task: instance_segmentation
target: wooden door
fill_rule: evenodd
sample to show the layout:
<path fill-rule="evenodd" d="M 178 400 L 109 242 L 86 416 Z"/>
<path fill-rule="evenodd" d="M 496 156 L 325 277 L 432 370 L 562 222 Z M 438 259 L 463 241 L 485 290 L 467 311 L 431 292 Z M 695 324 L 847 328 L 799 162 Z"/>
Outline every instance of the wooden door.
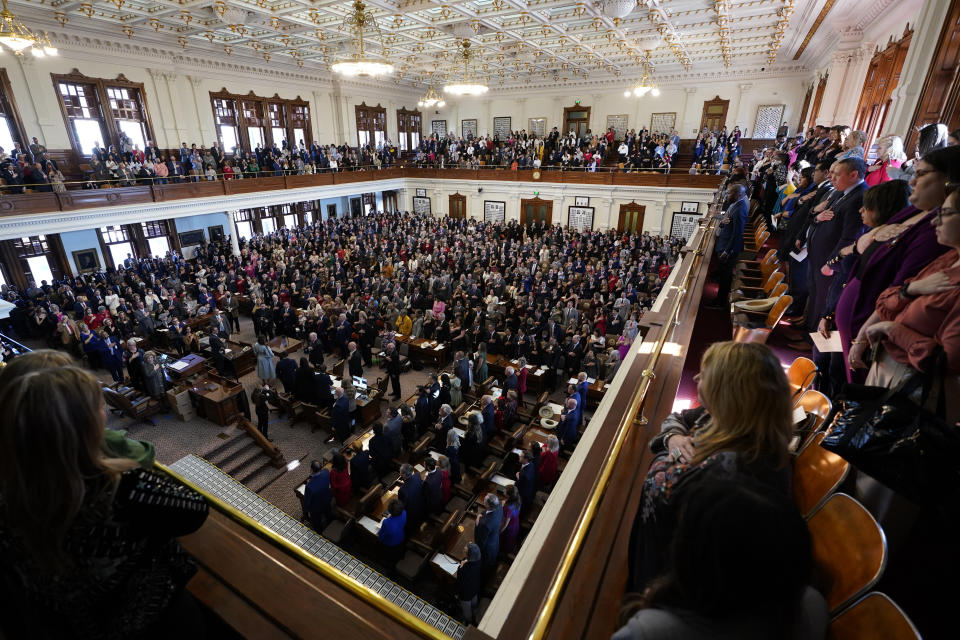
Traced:
<path fill-rule="evenodd" d="M 589 129 L 589 124 L 591 107 L 585 107 L 578 105 L 564 108 L 564 125 L 560 135 L 568 135 L 571 130 L 575 132 L 576 136 L 580 138 L 584 137 Z"/>
<path fill-rule="evenodd" d="M 466 196 L 457 193 L 449 196 L 449 216 L 452 218 L 466 218 Z"/>
<path fill-rule="evenodd" d="M 645 210 L 645 206 L 633 202 L 620 205 L 618 228 L 618 233 L 623 233 L 638 234 L 642 233 Z"/>
<path fill-rule="evenodd" d="M 350 201 L 351 217 L 359 217 L 363 215 L 363 210 L 362 201 L 359 197 L 357 198 L 351 198 Z"/>
<path fill-rule="evenodd" d="M 543 200 L 539 198 L 532 199 L 521 199 L 521 225 L 529 225 L 538 222 L 542 222 L 547 226 L 552 225 L 552 216 L 553 202 L 549 200 Z"/>
<path fill-rule="evenodd" d="M 729 106 L 729 100 L 722 100 L 717 96 L 712 100 L 704 102 L 700 129 L 706 128 L 711 131 L 718 131 L 725 125 Z"/>

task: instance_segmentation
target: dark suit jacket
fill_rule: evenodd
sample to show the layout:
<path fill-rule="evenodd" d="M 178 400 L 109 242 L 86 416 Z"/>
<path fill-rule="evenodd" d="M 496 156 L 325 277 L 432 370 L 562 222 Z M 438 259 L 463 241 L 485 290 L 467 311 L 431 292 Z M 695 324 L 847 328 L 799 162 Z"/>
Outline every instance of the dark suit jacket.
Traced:
<path fill-rule="evenodd" d="M 438 469 L 428 474 L 423 482 L 423 496 L 426 507 L 427 513 L 431 514 L 440 513 L 443 509 L 442 474 Z"/>
<path fill-rule="evenodd" d="M 332 517 L 332 493 L 330 487 L 330 473 L 328 469 L 324 469 L 310 478 L 305 489 L 305 493 L 303 505 L 305 512 L 309 514 L 312 523 L 316 525 Z"/>
<path fill-rule="evenodd" d="M 335 401 L 331 414 L 331 419 L 333 427 L 337 437 L 342 441 L 348 436 L 351 430 L 351 423 L 349 404 L 349 400 L 345 395 Z"/>
<path fill-rule="evenodd" d="M 743 251 L 743 235 L 749 211 L 749 202 L 748 198 L 743 198 L 729 206 L 726 215 L 730 221 L 720 226 L 717 233 L 717 238 L 714 251 L 718 254 L 726 253 L 731 256 L 736 256 Z"/>
<path fill-rule="evenodd" d="M 536 470 L 533 464 L 529 462 L 519 470 L 516 486 L 522 502 L 522 506 L 524 511 L 532 505 L 536 488 Z"/>
<path fill-rule="evenodd" d="M 499 548 L 499 531 L 502 523 L 503 513 L 502 507 L 498 506 L 495 510 L 483 513 L 476 525 L 474 535 L 476 543 L 480 548 L 483 555 L 483 563 L 488 566 L 496 564 Z"/>
<path fill-rule="evenodd" d="M 400 488 L 398 492 L 399 499 L 404 503 L 408 516 L 408 525 L 418 526 L 423 519 L 423 484 L 419 475 L 415 471 L 404 483 Z"/>
<path fill-rule="evenodd" d="M 359 349 L 353 351 L 348 360 L 349 372 L 351 376 L 359 377 L 363 376 L 362 358 Z"/>

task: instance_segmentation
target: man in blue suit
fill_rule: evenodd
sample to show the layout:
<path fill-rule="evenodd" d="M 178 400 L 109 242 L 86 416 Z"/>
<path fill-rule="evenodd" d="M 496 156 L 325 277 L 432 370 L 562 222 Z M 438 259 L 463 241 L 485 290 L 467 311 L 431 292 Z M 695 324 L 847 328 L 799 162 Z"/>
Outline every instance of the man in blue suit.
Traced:
<path fill-rule="evenodd" d="M 496 431 L 495 416 L 495 409 L 491 395 L 484 395 L 481 399 L 481 410 L 483 421 L 482 427 L 484 435 L 484 442 L 489 441 Z"/>
<path fill-rule="evenodd" d="M 577 398 L 568 398 L 566 401 L 566 409 L 563 413 L 560 425 L 558 425 L 558 432 L 561 442 L 566 450 L 572 449 L 575 445 L 579 437 L 578 428 L 579 419 L 577 411 Z"/>
<path fill-rule="evenodd" d="M 502 507 L 499 498 L 493 493 L 488 493 L 484 500 L 484 513 L 478 514 L 474 534 L 476 544 L 480 547 L 484 573 L 488 576 L 495 570 L 499 551 L 499 538 L 503 515 Z"/>
<path fill-rule="evenodd" d="M 587 406 L 587 396 L 589 387 L 589 383 L 587 380 L 587 374 L 584 372 L 578 372 L 578 381 L 576 385 L 577 392 L 579 397 L 578 402 L 578 408 L 580 415 L 580 425 L 582 425 L 584 421 L 584 413 Z"/>
<path fill-rule="evenodd" d="M 349 399 L 345 396 L 342 387 L 336 387 L 335 392 L 336 399 L 331 412 L 331 420 L 334 432 L 326 442 L 329 443 L 337 439 L 343 444 L 349 436 L 351 431 L 351 421 L 349 403 Z"/>
<path fill-rule="evenodd" d="M 458 351 L 456 354 L 453 370 L 457 377 L 460 378 L 462 387 L 466 389 L 469 387 L 470 377 L 470 370 L 469 361 L 464 356 L 463 351 Z"/>
<path fill-rule="evenodd" d="M 721 220 L 718 228 L 715 249 L 717 260 L 716 278 L 718 283 L 718 292 L 713 306 L 725 307 L 728 302 L 733 273 L 738 258 L 744 247 L 743 240 L 743 235 L 749 211 L 749 203 L 746 190 L 742 183 L 732 183 L 727 190 L 725 200 L 726 212 Z"/>
<path fill-rule="evenodd" d="M 314 460 L 311 464 L 311 476 L 306 485 L 303 503 L 303 509 L 316 531 L 322 531 L 332 517 L 332 494 L 330 486 L 330 473 L 328 469 L 323 469 L 318 461 Z"/>
<path fill-rule="evenodd" d="M 529 453 L 525 450 L 520 453 L 519 459 L 521 467 L 517 473 L 516 486 L 521 499 L 521 517 L 525 517 L 533 503 L 536 490 L 536 468 L 531 462 Z"/>
<path fill-rule="evenodd" d="M 407 512 L 406 531 L 408 538 L 416 535 L 423 520 L 423 485 L 420 475 L 416 473 L 410 464 L 406 463 L 400 467 L 400 473 L 403 483 L 398 492 L 398 496 L 403 503 Z"/>

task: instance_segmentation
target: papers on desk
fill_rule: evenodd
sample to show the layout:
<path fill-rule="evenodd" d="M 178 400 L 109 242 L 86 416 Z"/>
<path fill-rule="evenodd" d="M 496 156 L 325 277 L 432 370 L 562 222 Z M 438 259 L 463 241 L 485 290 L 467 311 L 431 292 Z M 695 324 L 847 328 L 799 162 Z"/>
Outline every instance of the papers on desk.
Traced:
<path fill-rule="evenodd" d="M 300 485 L 295 489 L 295 493 L 301 498 L 305 498 L 305 494 L 306 482 L 304 482 L 304 483 Z"/>
<path fill-rule="evenodd" d="M 168 366 L 176 371 L 181 371 L 187 368 L 189 364 L 185 362 L 178 361 L 172 363 Z"/>
<path fill-rule="evenodd" d="M 424 466 L 420 464 L 418 464 L 413 467 L 416 472 L 421 474 L 426 470 Z"/>
<path fill-rule="evenodd" d="M 576 378 L 571 378 L 568 380 L 568 384 L 570 384 L 574 385 L 578 384 L 578 379 Z"/>
<path fill-rule="evenodd" d="M 396 333 L 393 335 L 397 338 L 402 338 L 403 336 L 404 335 L 400 333 Z"/>
<path fill-rule="evenodd" d="M 359 524 L 374 535 L 377 535 L 381 526 L 380 522 L 376 521 L 371 518 L 367 516 L 362 516 L 358 521 Z"/>
<path fill-rule="evenodd" d="M 790 252 L 789 256 L 798 262 L 803 262 L 806 258 L 808 254 L 807 246 L 804 246 L 800 251 L 796 252 Z"/>
<path fill-rule="evenodd" d="M 597 381 L 595 380 L 597 379 L 589 377 L 585 380 L 589 383 L 587 384 L 593 384 Z"/>
<path fill-rule="evenodd" d="M 541 365 L 540 368 L 541 371 L 544 371 L 548 369 L 548 366 L 546 365 Z"/>
<path fill-rule="evenodd" d="M 503 393 L 502 389 L 498 388 L 495 388 L 491 389 L 491 396 L 493 400 L 497 400 Z"/>
<path fill-rule="evenodd" d="M 460 565 L 456 560 L 442 553 L 437 553 L 433 559 L 433 563 L 451 576 L 455 576 Z"/>
<path fill-rule="evenodd" d="M 505 477 L 499 474 L 495 474 L 491 479 L 491 481 L 504 488 L 515 484 L 515 481 Z"/>
<path fill-rule="evenodd" d="M 532 374 L 535 376 L 541 376 L 545 373 L 545 369 L 541 368 L 542 369 L 538 369 Z"/>
<path fill-rule="evenodd" d="M 842 352 L 842 346 L 839 331 L 832 331 L 830 338 L 826 339 L 817 331 L 809 333 L 817 350 L 824 353 Z"/>
<path fill-rule="evenodd" d="M 509 361 L 512 362 L 510 363 L 517 365 L 519 364 L 519 360 L 514 359 Z"/>
<path fill-rule="evenodd" d="M 232 349 L 227 348 L 223 351 L 226 353 L 231 353 L 232 351 Z"/>
<path fill-rule="evenodd" d="M 166 328 L 158 328 L 157 331 L 167 333 L 169 330 Z"/>
<path fill-rule="evenodd" d="M 430 457 L 438 461 L 440 457 L 442 454 L 436 451 L 431 450 L 429 453 Z"/>
<path fill-rule="evenodd" d="M 433 348 L 434 351 L 440 351 L 444 349 L 445 348 L 444 345 L 439 345 Z"/>
<path fill-rule="evenodd" d="M 563 409 L 564 408 L 560 405 L 552 402 L 546 404 L 555 414 L 559 414 L 562 413 Z"/>

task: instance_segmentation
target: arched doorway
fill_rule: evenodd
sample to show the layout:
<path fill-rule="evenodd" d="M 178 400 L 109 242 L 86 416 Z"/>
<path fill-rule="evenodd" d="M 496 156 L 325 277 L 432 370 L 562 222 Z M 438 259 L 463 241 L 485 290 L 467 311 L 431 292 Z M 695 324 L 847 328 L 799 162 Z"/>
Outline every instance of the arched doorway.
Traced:
<path fill-rule="evenodd" d="M 552 225 L 552 218 L 553 200 L 543 200 L 538 197 L 531 199 L 521 199 L 521 204 L 520 221 L 522 225 L 529 225 L 538 222 L 542 222 L 547 226 Z"/>
<path fill-rule="evenodd" d="M 619 213 L 618 232 L 623 233 L 638 234 L 642 233 L 645 210 L 645 206 L 637 204 L 635 201 L 628 204 L 621 204 Z"/>
<path fill-rule="evenodd" d="M 458 193 L 449 195 L 449 216 L 452 218 L 457 218 L 462 219 L 467 217 L 466 212 L 466 196 Z"/>

